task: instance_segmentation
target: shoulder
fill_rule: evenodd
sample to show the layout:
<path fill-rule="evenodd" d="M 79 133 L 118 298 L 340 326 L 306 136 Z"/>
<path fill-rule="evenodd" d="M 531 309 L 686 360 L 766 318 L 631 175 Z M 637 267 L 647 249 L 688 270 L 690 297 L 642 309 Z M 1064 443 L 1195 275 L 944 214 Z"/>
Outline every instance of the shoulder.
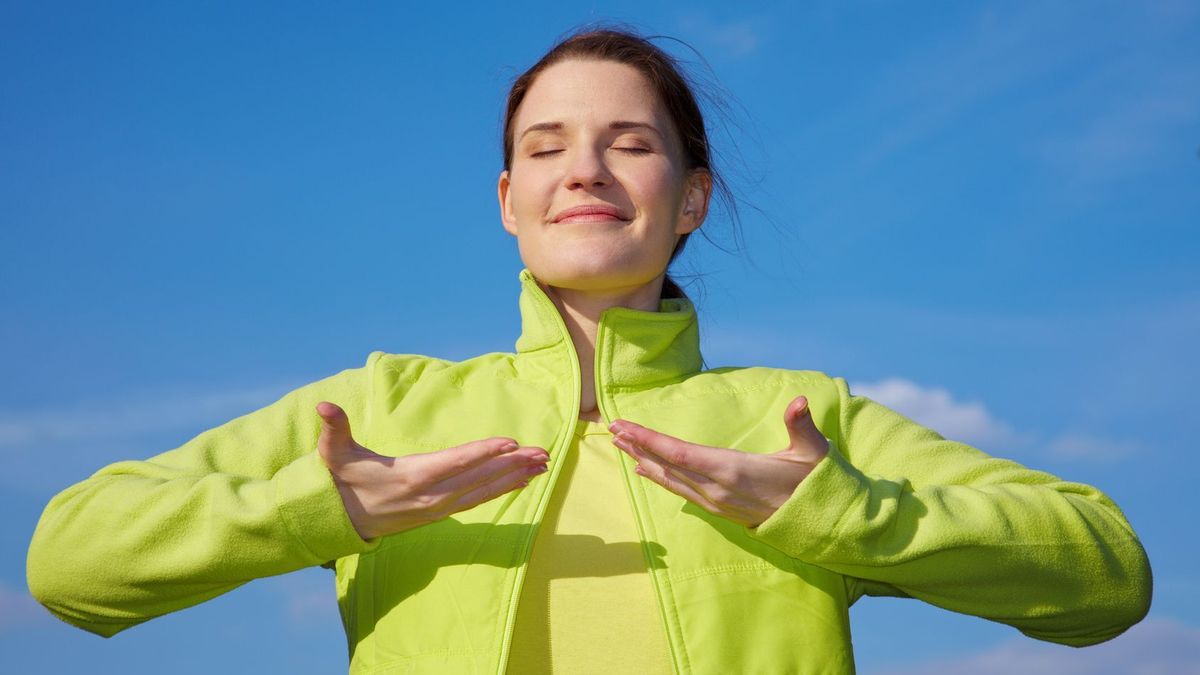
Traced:
<path fill-rule="evenodd" d="M 513 371 L 513 354 L 500 352 L 488 353 L 460 361 L 415 354 L 397 354 L 375 351 L 368 356 L 366 366 L 368 377 L 374 387 L 385 384 L 388 389 L 402 388 L 423 384 L 444 384 L 461 387 L 465 381 L 474 377 L 489 377 L 502 376 Z"/>
<path fill-rule="evenodd" d="M 744 410 L 777 411 L 781 416 L 788 403 L 798 396 L 806 396 L 814 413 L 836 419 L 846 387 L 844 380 L 816 370 L 798 370 L 764 367 L 721 367 L 700 372 L 678 382 L 644 391 L 626 393 L 623 408 L 683 408 L 715 410 Z"/>
<path fill-rule="evenodd" d="M 708 394 L 739 394 L 757 397 L 762 396 L 783 395 L 793 390 L 792 398 L 801 394 L 813 397 L 836 397 L 839 387 L 845 387 L 844 380 L 817 370 L 797 370 L 758 366 L 752 367 L 720 367 L 700 372 L 679 383 L 680 393 L 686 396 L 702 396 Z"/>

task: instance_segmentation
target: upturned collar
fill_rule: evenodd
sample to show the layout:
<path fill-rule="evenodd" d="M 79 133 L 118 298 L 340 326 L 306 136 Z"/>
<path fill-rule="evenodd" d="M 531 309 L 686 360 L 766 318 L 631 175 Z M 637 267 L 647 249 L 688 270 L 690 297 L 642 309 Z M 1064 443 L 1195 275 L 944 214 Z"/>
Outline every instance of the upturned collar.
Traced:
<path fill-rule="evenodd" d="M 700 371 L 702 362 L 699 347 L 699 334 L 696 314 L 693 304 L 687 299 L 662 299 L 657 313 L 621 307 L 610 308 L 602 312 L 597 330 L 595 368 L 602 387 L 644 388 L 679 380 Z M 575 349 L 557 308 L 526 268 L 518 275 L 522 286 L 519 300 L 523 331 L 516 343 L 517 354 L 525 354 L 554 349 Z"/>

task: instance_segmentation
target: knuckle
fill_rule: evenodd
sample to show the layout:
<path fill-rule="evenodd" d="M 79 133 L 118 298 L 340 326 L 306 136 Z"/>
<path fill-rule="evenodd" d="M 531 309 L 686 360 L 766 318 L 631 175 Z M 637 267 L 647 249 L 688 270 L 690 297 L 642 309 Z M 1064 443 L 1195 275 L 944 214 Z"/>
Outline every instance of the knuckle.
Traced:
<path fill-rule="evenodd" d="M 435 512 L 443 503 L 443 497 L 439 495 L 435 495 L 427 493 L 423 493 L 415 496 L 413 500 L 415 505 L 419 510 L 429 512 Z"/>
<path fill-rule="evenodd" d="M 705 494 L 709 501 L 715 504 L 724 504 L 729 502 L 732 496 L 732 492 L 723 486 L 717 485 L 705 491 Z"/>
<path fill-rule="evenodd" d="M 669 455 L 672 462 L 680 465 L 686 464 L 691 457 L 690 449 L 687 446 L 681 445 L 673 447 L 669 454 Z"/>
<path fill-rule="evenodd" d="M 464 453 L 456 453 L 452 460 L 451 465 L 455 474 L 464 471 L 470 467 L 472 463 L 472 457 Z"/>

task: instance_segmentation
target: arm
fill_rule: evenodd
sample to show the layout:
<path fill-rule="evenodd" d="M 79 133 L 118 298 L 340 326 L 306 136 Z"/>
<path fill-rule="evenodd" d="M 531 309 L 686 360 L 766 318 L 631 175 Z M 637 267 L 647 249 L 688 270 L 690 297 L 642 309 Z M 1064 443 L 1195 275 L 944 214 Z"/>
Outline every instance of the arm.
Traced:
<path fill-rule="evenodd" d="M 365 412 L 370 367 L 379 354 L 373 354 L 366 367 L 346 371 L 291 392 L 274 404 L 199 435 L 181 447 L 143 461 L 117 462 L 58 494 L 48 504 L 34 533 L 27 559 L 28 584 L 35 597 L 60 619 L 106 638 L 151 618 L 203 602 L 256 578 L 285 573 L 373 548 L 354 530 L 328 470 L 315 449 L 322 422 L 313 407 L 321 400 L 339 401 L 356 420 Z"/>
<path fill-rule="evenodd" d="M 1099 490 L 989 456 L 969 446 L 953 442 L 864 397 L 851 396 L 843 380 L 835 379 L 839 403 L 835 445 L 780 509 L 753 531 L 755 536 L 794 557 L 861 580 L 860 589 L 872 594 L 910 596 L 947 609 L 1012 625 L 1031 637 L 1077 647 L 1112 639 L 1142 618 L 1148 610 L 1151 591 L 1150 566 L 1140 542 L 1117 507 Z"/>

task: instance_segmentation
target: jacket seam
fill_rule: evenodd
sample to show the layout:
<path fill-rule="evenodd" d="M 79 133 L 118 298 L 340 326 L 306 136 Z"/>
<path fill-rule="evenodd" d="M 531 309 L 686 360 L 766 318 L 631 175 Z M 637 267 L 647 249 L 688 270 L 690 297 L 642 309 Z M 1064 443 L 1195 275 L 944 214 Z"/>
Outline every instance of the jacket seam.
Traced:
<path fill-rule="evenodd" d="M 651 574 L 657 576 L 663 589 L 658 595 L 663 606 L 663 610 L 669 613 L 675 627 L 678 637 L 678 652 L 683 673 L 692 671 L 680 620 L 674 598 L 675 594 L 672 581 L 669 574 L 660 573 L 656 575 L 655 570 L 649 570 Z M 655 541 L 659 539 L 656 526 L 651 515 L 650 509 L 645 509 L 644 519 L 650 540 Z M 642 504 L 647 504 L 644 481 L 634 481 L 635 488 L 640 494 Z M 666 625 L 668 642 L 670 646 L 671 625 Z"/>
<path fill-rule="evenodd" d="M 288 514 L 288 509 L 284 507 L 285 502 L 281 497 L 280 493 L 283 488 L 283 484 L 275 480 L 278 474 L 270 479 L 274 483 L 273 496 L 275 503 L 275 509 L 279 514 L 280 519 L 283 524 L 284 528 L 293 539 L 298 542 L 303 549 L 314 559 L 321 560 L 325 556 L 318 555 L 304 538 L 298 535 L 296 530 L 293 525 Z M 323 460 L 317 459 L 324 466 Z"/>
<path fill-rule="evenodd" d="M 750 563 L 736 564 L 713 566 L 687 572 L 670 575 L 672 582 L 688 581 L 705 577 L 729 574 L 746 573 L 764 571 L 780 570 L 778 566 L 767 563 L 758 564 Z"/>

